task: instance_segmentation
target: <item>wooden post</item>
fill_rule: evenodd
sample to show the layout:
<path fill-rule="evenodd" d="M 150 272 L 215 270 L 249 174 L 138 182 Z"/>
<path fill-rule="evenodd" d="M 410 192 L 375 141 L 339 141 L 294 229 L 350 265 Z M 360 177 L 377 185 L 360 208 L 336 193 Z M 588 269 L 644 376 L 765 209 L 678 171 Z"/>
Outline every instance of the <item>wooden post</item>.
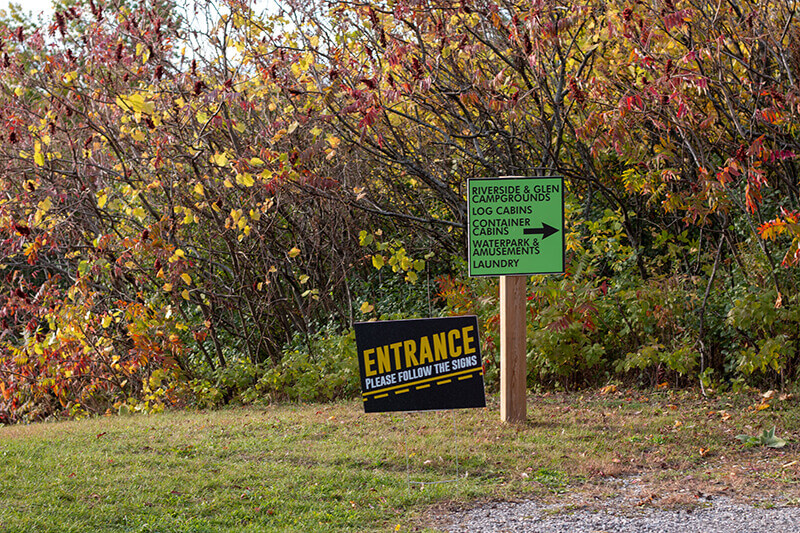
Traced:
<path fill-rule="evenodd" d="M 500 276 L 500 358 L 501 390 L 500 407 L 501 421 L 521 424 L 526 421 L 526 383 L 527 379 L 526 342 L 526 276 Z"/>

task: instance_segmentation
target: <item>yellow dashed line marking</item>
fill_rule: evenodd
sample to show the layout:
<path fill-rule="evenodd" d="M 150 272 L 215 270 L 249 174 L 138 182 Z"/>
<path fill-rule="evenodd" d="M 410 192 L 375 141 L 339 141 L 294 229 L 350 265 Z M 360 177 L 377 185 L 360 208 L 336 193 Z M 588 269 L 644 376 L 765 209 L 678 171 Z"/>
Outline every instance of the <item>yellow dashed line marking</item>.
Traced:
<path fill-rule="evenodd" d="M 431 378 L 401 385 L 377 390 L 362 394 L 362 400 L 365 402 L 371 399 L 379 399 L 388 397 L 391 393 L 398 394 L 409 393 L 412 387 L 416 390 L 420 390 L 428 388 L 434 385 L 443 385 L 454 382 L 454 379 L 463 380 L 469 379 L 475 376 L 483 376 L 482 368 L 473 368 L 468 370 L 448 374 L 453 378 L 435 381 L 438 378 Z M 382 394 L 376 394 L 382 391 L 387 391 Z"/>

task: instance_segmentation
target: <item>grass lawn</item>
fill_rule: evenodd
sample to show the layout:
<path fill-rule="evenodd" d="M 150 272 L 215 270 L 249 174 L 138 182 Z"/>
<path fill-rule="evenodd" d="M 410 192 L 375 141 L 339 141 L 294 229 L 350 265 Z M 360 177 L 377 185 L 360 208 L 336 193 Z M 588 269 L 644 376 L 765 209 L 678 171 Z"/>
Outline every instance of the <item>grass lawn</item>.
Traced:
<path fill-rule="evenodd" d="M 281 405 L 128 417 L 111 417 L 0 428 L 0 532 L 100 532 L 423 531 L 432 513 L 483 499 L 535 497 L 553 501 L 566 493 L 585 492 L 598 499 L 612 494 L 608 479 L 634 474 L 658 494 L 723 493 L 765 505 L 784 503 L 800 505 L 800 407 L 794 398 L 764 400 L 758 392 L 704 399 L 692 391 L 604 391 L 530 396 L 527 425 L 500 424 L 496 403 L 485 409 L 423 414 L 364 414 L 356 401 L 321 405 Z M 774 426 L 788 444 L 782 449 L 744 446 L 735 436 L 741 433 L 755 435 Z M 408 486 L 408 479 L 429 482 L 455 478 L 457 456 L 459 482 Z M 691 502 L 665 497 L 660 501 L 684 504 Z"/>

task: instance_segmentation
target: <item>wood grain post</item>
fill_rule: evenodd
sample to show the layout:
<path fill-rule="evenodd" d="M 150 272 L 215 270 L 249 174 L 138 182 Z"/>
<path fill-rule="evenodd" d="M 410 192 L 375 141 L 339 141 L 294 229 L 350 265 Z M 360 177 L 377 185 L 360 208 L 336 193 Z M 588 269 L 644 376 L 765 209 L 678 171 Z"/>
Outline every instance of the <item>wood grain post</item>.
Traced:
<path fill-rule="evenodd" d="M 524 423 L 526 419 L 526 383 L 527 379 L 526 344 L 526 288 L 527 276 L 500 276 L 500 335 L 501 345 L 500 350 L 501 398 L 500 413 L 502 422 Z"/>

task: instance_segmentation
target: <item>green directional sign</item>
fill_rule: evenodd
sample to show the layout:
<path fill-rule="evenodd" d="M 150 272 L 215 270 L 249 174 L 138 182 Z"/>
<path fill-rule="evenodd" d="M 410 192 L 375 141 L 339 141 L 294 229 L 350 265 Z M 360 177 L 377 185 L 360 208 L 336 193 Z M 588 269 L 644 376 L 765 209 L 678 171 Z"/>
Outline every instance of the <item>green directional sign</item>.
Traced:
<path fill-rule="evenodd" d="M 468 218 L 469 276 L 498 276 L 563 273 L 565 263 L 563 177 L 510 177 L 503 178 L 468 179 Z"/>

